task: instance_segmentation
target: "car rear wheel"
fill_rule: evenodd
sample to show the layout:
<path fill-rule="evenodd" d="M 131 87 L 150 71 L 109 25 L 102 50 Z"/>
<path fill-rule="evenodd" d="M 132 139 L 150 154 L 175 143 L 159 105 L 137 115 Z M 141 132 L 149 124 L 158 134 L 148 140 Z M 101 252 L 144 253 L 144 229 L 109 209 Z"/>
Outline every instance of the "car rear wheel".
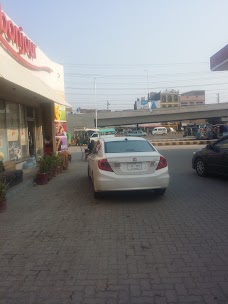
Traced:
<path fill-rule="evenodd" d="M 103 198 L 103 192 L 99 191 L 96 191 L 96 190 L 93 178 L 92 177 L 93 183 L 93 188 L 94 198 L 97 199 Z"/>
<path fill-rule="evenodd" d="M 103 192 L 99 192 L 95 190 L 95 186 L 94 189 L 94 197 L 95 199 L 99 199 L 103 198 Z"/>
<path fill-rule="evenodd" d="M 155 194 L 162 195 L 164 195 L 165 191 L 166 193 L 166 188 L 161 188 L 163 189 L 156 189 L 154 190 Z"/>
<path fill-rule="evenodd" d="M 197 174 L 201 177 L 205 177 L 207 174 L 206 166 L 204 162 L 201 158 L 198 158 L 195 162 L 195 167 Z"/>

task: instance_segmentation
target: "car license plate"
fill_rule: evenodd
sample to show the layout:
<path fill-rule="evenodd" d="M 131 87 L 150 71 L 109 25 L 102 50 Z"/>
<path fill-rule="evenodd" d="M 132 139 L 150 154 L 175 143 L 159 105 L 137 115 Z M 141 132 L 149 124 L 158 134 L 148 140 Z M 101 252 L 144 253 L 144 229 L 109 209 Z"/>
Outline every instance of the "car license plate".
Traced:
<path fill-rule="evenodd" d="M 127 166 L 127 167 L 129 171 L 133 171 L 142 170 L 142 163 L 129 163 Z"/>

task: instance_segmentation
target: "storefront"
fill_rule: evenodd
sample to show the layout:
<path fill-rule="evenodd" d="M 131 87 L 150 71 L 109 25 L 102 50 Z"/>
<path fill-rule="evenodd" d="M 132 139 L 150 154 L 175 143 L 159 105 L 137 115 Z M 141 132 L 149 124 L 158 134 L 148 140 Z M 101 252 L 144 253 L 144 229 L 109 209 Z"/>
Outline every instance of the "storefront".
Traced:
<path fill-rule="evenodd" d="M 43 155 L 44 151 L 44 139 L 48 136 L 53 144 L 53 152 L 56 152 L 56 109 L 60 108 L 63 113 L 70 105 L 65 101 L 64 94 L 64 73 L 63 66 L 56 63 L 50 60 L 23 31 L 22 27 L 17 26 L 6 14 L 0 4 L 0 159 L 4 162 L 10 160 L 10 161 L 21 162 L 33 155 L 37 158 Z M 66 125 L 63 123 L 64 129 L 66 133 Z M 65 133 L 60 136 L 65 136 Z M 64 144 L 61 148 L 64 149 Z M 60 120 L 58 122 L 65 122 Z"/>

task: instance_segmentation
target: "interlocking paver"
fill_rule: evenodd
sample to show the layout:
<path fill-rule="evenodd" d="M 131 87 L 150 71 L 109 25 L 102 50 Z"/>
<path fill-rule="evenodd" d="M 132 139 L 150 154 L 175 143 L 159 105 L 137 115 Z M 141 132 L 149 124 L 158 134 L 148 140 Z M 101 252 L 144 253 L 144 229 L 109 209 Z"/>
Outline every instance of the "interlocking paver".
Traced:
<path fill-rule="evenodd" d="M 82 160 L 79 153 L 73 154 L 73 160 L 68 171 L 51 180 L 48 185 L 33 187 L 32 183 L 22 187 L 23 191 L 12 189 L 8 196 L 6 213 L 0 213 L 0 304 L 47 304 L 70 304 L 102 303 L 106 304 L 161 303 L 170 304 L 197 303 L 208 304 L 212 303 L 221 304 L 228 304 L 228 261 L 227 180 L 212 178 L 201 179 L 191 171 L 190 164 L 185 163 L 188 155 L 187 150 L 176 155 L 176 150 L 166 151 L 170 165 L 171 184 L 164 197 L 156 197 L 152 194 L 118 194 L 108 195 L 104 200 L 94 201 L 91 185 L 88 180 L 86 162 Z M 178 166 L 182 160 L 182 167 Z"/>

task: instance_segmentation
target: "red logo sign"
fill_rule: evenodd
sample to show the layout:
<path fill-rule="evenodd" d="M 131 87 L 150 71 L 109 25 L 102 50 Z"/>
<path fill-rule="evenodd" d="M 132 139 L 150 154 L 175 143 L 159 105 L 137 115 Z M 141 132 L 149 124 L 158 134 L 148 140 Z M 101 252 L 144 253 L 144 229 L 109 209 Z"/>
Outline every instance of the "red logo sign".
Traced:
<path fill-rule="evenodd" d="M 27 55 L 29 59 L 36 59 L 36 46 L 28 37 L 23 34 L 21 27 L 17 27 L 11 20 L 8 20 L 0 4 L 0 42 L 4 47 L 10 54 L 12 56 L 27 68 L 34 70 L 51 72 L 52 70 L 50 68 L 42 66 L 36 66 L 34 65 L 23 57 L 20 55 Z M 11 45 L 15 45 L 17 50 Z"/>

